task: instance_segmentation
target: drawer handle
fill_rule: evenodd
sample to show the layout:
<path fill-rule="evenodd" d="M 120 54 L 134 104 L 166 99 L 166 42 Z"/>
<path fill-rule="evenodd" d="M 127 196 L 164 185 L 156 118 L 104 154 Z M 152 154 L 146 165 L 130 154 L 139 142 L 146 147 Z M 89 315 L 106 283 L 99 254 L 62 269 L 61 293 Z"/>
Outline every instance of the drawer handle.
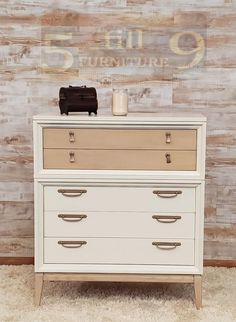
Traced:
<path fill-rule="evenodd" d="M 181 219 L 181 216 L 166 216 L 158 215 L 154 215 L 151 217 L 159 222 L 164 223 L 172 223 L 176 222 L 176 221 Z"/>
<path fill-rule="evenodd" d="M 87 242 L 85 241 L 58 241 L 58 244 L 66 248 L 78 248 L 82 247 L 82 246 L 87 244 Z"/>
<path fill-rule="evenodd" d="M 69 141 L 70 143 L 74 143 L 75 141 L 75 135 L 74 131 L 70 131 L 69 134 Z"/>
<path fill-rule="evenodd" d="M 180 194 L 182 194 L 182 191 L 178 190 L 180 191 L 164 191 L 154 190 L 153 193 L 162 198 L 173 198 Z"/>
<path fill-rule="evenodd" d="M 174 249 L 179 246 L 181 246 L 181 243 L 179 242 L 152 242 L 152 245 L 160 249 L 166 250 L 170 250 Z"/>
<path fill-rule="evenodd" d="M 58 193 L 60 193 L 65 196 L 68 197 L 75 197 L 80 196 L 85 193 L 87 193 L 87 190 L 83 189 L 58 189 Z"/>
<path fill-rule="evenodd" d="M 166 163 L 169 164 L 171 163 L 171 157 L 170 153 L 166 153 L 165 155 L 166 159 Z"/>
<path fill-rule="evenodd" d="M 74 152 L 70 152 L 69 155 L 69 162 L 71 163 L 75 163 L 75 153 Z"/>
<path fill-rule="evenodd" d="M 78 222 L 82 220 L 83 219 L 87 218 L 87 215 L 81 214 L 58 214 L 58 217 L 65 221 L 70 222 Z"/>
<path fill-rule="evenodd" d="M 165 136 L 166 134 L 166 144 L 170 144 L 171 142 L 171 133 L 170 132 L 166 132 Z"/>

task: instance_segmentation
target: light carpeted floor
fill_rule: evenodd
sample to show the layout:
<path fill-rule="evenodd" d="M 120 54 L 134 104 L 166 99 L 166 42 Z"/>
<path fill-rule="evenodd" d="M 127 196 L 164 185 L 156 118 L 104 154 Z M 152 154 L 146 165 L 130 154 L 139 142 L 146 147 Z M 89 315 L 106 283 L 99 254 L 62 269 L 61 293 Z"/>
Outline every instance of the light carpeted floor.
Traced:
<path fill-rule="evenodd" d="M 206 268 L 204 272 L 203 293 L 203 306 L 202 310 L 196 310 L 193 303 L 193 286 L 188 284 L 147 284 L 103 283 L 51 282 L 45 282 L 41 307 L 37 308 L 33 307 L 33 266 L 0 266 L 0 322 L 99 322 L 154 322 L 158 321 L 169 322 L 189 322 L 196 321 L 219 322 L 229 322 L 236 321 L 236 268 L 231 269 L 221 268 Z"/>

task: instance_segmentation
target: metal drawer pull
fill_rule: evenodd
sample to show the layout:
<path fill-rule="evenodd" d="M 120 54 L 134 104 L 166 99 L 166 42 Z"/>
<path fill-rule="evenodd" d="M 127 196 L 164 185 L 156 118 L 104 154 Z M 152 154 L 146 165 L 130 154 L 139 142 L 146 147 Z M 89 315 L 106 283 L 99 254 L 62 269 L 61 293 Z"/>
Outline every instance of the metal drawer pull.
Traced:
<path fill-rule="evenodd" d="M 58 218 L 60 218 L 65 221 L 70 222 L 78 222 L 82 220 L 83 219 L 87 218 L 87 215 L 83 214 L 58 214 Z"/>
<path fill-rule="evenodd" d="M 158 222 L 165 223 L 173 223 L 182 218 L 180 217 L 182 216 L 170 216 L 172 215 L 168 216 L 154 215 L 153 214 L 152 218 L 157 220 Z"/>
<path fill-rule="evenodd" d="M 70 152 L 69 155 L 69 162 L 71 163 L 75 163 L 75 153 L 74 152 Z"/>
<path fill-rule="evenodd" d="M 70 131 L 69 134 L 69 141 L 70 143 L 74 143 L 75 141 L 75 133 L 72 131 Z"/>
<path fill-rule="evenodd" d="M 170 153 L 166 153 L 165 155 L 166 159 L 166 163 L 169 164 L 171 163 L 171 157 Z"/>
<path fill-rule="evenodd" d="M 60 193 L 65 196 L 68 197 L 75 197 L 80 196 L 85 193 L 87 193 L 87 190 L 83 189 L 58 189 L 58 193 Z"/>
<path fill-rule="evenodd" d="M 178 190 L 180 191 L 163 191 L 155 190 L 154 189 L 153 194 L 155 194 L 160 197 L 165 198 L 173 198 L 180 194 L 182 194 L 182 191 Z"/>
<path fill-rule="evenodd" d="M 66 248 L 78 248 L 82 247 L 82 246 L 87 244 L 87 242 L 85 241 L 58 241 L 58 244 Z"/>
<path fill-rule="evenodd" d="M 166 134 L 166 144 L 170 144 L 171 142 L 171 133 L 170 132 L 166 132 L 165 136 Z"/>
<path fill-rule="evenodd" d="M 174 249 L 179 246 L 181 246 L 181 243 L 179 242 L 152 242 L 152 245 L 155 246 L 160 249 L 166 250 L 170 250 Z"/>

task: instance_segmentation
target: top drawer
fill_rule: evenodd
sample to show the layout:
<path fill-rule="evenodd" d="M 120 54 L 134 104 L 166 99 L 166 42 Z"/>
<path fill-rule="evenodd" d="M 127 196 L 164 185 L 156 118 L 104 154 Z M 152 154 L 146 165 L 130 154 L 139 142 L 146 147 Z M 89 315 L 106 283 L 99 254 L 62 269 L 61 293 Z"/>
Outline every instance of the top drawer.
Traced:
<path fill-rule="evenodd" d="M 171 187 L 158 185 L 154 187 L 133 187 L 111 186 L 91 186 L 87 187 L 75 186 L 44 186 L 44 210 L 47 211 L 113 211 L 119 212 L 120 211 L 151 212 L 153 211 L 171 213 L 183 212 L 195 213 L 195 200 L 196 188 L 185 186 Z"/>
<path fill-rule="evenodd" d="M 57 148 L 102 149 L 157 149 L 180 150 L 196 150 L 197 140 L 197 131 L 193 129 L 180 130 L 158 129 L 96 129 L 92 128 L 88 129 L 76 128 L 44 128 L 43 133 L 43 148 Z"/>

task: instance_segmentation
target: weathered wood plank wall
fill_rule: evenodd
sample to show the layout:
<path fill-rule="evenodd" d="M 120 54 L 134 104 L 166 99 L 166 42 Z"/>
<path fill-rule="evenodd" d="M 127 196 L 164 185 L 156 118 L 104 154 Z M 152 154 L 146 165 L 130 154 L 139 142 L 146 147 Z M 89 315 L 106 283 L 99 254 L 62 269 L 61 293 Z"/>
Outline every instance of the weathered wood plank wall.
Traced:
<path fill-rule="evenodd" d="M 208 116 L 206 209 L 205 248 L 205 259 L 236 259 L 236 92 L 235 88 L 236 78 L 236 0 L 194 0 L 190 1 L 150 0 L 94 0 L 68 1 L 36 0 L 26 1 L 0 0 L 0 214 L 0 256 L 33 256 L 33 200 L 32 115 L 56 108 L 59 86 L 71 84 L 85 84 L 94 86 L 98 89 L 99 106 L 108 111 L 111 104 L 111 89 L 115 86 L 123 86 L 129 89 L 130 97 L 129 105 L 131 111 L 192 112 L 200 112 Z M 178 33 L 182 33 L 177 40 Z"/>

